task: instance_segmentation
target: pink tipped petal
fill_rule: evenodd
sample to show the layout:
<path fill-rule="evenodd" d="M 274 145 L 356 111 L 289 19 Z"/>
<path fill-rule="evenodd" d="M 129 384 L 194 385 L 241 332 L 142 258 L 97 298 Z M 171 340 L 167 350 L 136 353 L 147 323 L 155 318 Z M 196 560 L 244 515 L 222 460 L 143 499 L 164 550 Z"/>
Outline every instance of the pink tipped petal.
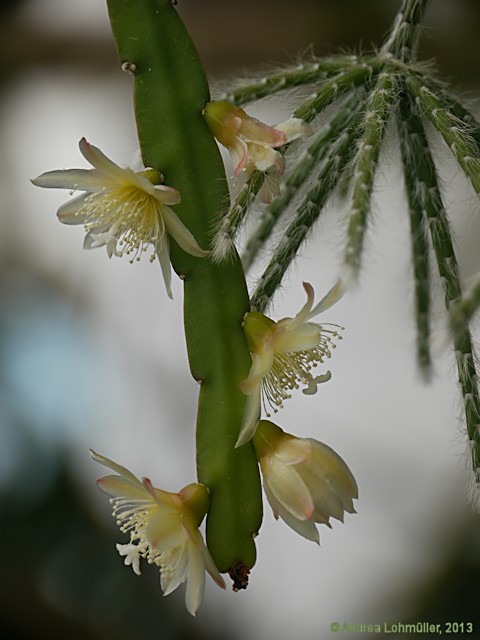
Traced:
<path fill-rule="evenodd" d="M 340 278 L 337 282 L 327 294 L 322 299 L 310 312 L 307 319 L 313 318 L 315 316 L 326 310 L 335 304 L 339 300 L 341 299 L 345 292 L 346 288 L 343 281 Z"/>
<path fill-rule="evenodd" d="M 246 143 L 238 139 L 236 139 L 229 148 L 232 159 L 234 166 L 234 176 L 237 177 L 245 168 L 247 163 L 248 155 L 248 151 Z"/>
<path fill-rule="evenodd" d="M 79 147 L 82 154 L 89 163 L 101 172 L 107 174 L 112 177 L 124 180 L 125 170 L 120 167 L 108 158 L 101 150 L 87 142 L 86 138 L 82 138 L 79 143 Z"/>
<path fill-rule="evenodd" d="M 240 133 L 244 138 L 250 142 L 277 147 L 283 146 L 287 140 L 285 133 L 260 121 L 252 117 L 248 116 L 243 119 Z"/>
<path fill-rule="evenodd" d="M 181 203 L 181 195 L 179 191 L 175 188 L 164 185 L 155 185 L 154 188 L 155 192 L 155 196 L 161 204 L 168 205 L 175 205 Z"/>

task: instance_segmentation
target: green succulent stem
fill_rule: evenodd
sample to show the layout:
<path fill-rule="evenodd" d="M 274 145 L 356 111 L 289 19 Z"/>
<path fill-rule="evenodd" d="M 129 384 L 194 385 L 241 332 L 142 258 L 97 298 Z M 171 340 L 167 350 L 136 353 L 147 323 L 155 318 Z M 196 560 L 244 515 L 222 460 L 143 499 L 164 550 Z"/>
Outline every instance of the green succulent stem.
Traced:
<path fill-rule="evenodd" d="M 424 127 L 417 106 L 410 98 L 404 97 L 404 113 L 409 117 L 403 119 L 401 129 L 404 140 L 402 147 L 402 157 L 408 182 L 415 180 L 415 197 L 414 204 L 418 211 L 422 211 L 428 229 L 439 274 L 442 282 L 447 310 L 457 309 L 462 296 L 459 268 L 455 253 L 449 225 L 435 166 Z M 477 381 L 475 358 L 471 335 L 466 324 L 454 335 L 454 345 L 459 384 L 462 395 L 472 463 L 477 483 L 480 479 L 480 399 Z"/>
<path fill-rule="evenodd" d="M 207 517 L 207 544 L 220 572 L 228 571 L 235 577 L 237 586 L 245 586 L 242 582 L 255 562 L 256 553 L 253 538 L 260 526 L 262 515 L 261 486 L 255 453 L 251 442 L 235 450 L 246 399 L 238 388 L 238 383 L 247 376 L 251 361 L 241 322 L 250 305 L 241 263 L 235 254 L 227 264 L 217 265 L 209 258 L 196 258 L 184 253 L 172 240 L 171 255 L 173 267 L 184 281 L 184 323 L 191 374 L 200 384 L 196 437 L 198 480 L 209 488 L 212 502 Z M 212 227 L 228 199 L 228 188 L 222 161 L 215 142 L 202 116 L 202 111 L 209 98 L 208 84 L 194 45 L 170 0 L 108 0 L 110 18 L 121 62 L 134 74 L 134 102 L 139 140 L 145 165 L 161 171 L 166 183 L 180 190 L 182 201 L 174 210 L 204 249 L 210 247 Z"/>

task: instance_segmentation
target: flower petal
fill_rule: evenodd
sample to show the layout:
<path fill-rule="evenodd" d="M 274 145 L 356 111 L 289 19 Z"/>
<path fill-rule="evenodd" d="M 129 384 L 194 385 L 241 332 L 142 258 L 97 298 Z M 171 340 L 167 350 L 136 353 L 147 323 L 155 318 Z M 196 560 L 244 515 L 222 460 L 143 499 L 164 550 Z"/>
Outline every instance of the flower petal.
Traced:
<path fill-rule="evenodd" d="M 108 475 L 97 480 L 97 485 L 103 492 L 112 497 L 117 497 L 128 498 L 129 500 L 145 502 L 152 502 L 152 498 L 141 483 L 132 481 L 121 476 Z"/>
<path fill-rule="evenodd" d="M 187 580 L 188 574 L 188 557 L 187 542 L 177 547 L 166 553 L 162 559 L 161 580 L 161 587 L 164 594 L 166 596 L 173 592 L 178 586 Z"/>
<path fill-rule="evenodd" d="M 106 176 L 94 170 L 82 169 L 69 169 L 65 170 L 57 170 L 46 172 L 31 181 L 35 186 L 46 188 L 60 188 L 72 190 L 81 190 L 91 192 L 100 192 L 105 190 L 106 186 L 110 186 L 110 183 L 106 183 L 105 177 Z"/>
<path fill-rule="evenodd" d="M 272 147 L 279 147 L 284 145 L 287 141 L 285 133 L 277 128 L 272 127 L 250 116 L 245 115 L 245 116 L 242 120 L 242 125 L 239 132 L 242 137 L 248 142 L 257 143 L 261 145 L 268 145 Z"/>
<path fill-rule="evenodd" d="M 247 399 L 245 405 L 242 423 L 237 441 L 235 445 L 236 449 L 250 440 L 254 434 L 260 417 L 261 407 L 261 386 L 259 383 L 255 390 L 247 396 Z"/>
<path fill-rule="evenodd" d="M 302 536 L 319 544 L 319 534 L 314 522 L 311 520 L 301 520 L 295 517 L 288 511 L 281 504 L 274 496 L 265 482 L 264 485 L 264 490 L 268 500 L 276 518 L 280 517 L 287 525 Z"/>
<path fill-rule="evenodd" d="M 315 131 L 308 123 L 303 120 L 299 118 L 291 118 L 281 123 L 276 125 L 276 129 L 284 133 L 286 137 L 286 142 L 290 142 L 301 137 L 308 137 Z"/>
<path fill-rule="evenodd" d="M 101 172 L 121 181 L 125 180 L 125 172 L 126 170 L 120 167 L 106 156 L 100 149 L 91 144 L 84 138 L 82 138 L 79 143 L 80 150 L 85 159 L 93 166 Z"/>
<path fill-rule="evenodd" d="M 344 283 L 340 278 L 332 288 L 311 311 L 306 319 L 308 320 L 324 311 L 334 305 L 337 301 L 341 299 L 344 294 L 346 290 Z M 304 283 L 304 287 L 305 287 L 307 283 Z"/>
<path fill-rule="evenodd" d="M 155 246 L 156 252 L 160 265 L 168 297 L 173 300 L 173 296 L 171 288 L 171 272 L 170 257 L 169 242 L 167 234 L 164 234 L 157 242 Z"/>
<path fill-rule="evenodd" d="M 93 460 L 111 469 L 116 472 L 123 477 L 128 479 L 135 483 L 141 484 L 140 480 L 132 473 L 124 467 L 101 455 L 90 449 L 90 454 Z"/>
<path fill-rule="evenodd" d="M 288 327 L 286 331 L 282 332 L 280 331 L 274 334 L 274 350 L 278 353 L 289 353 L 306 350 L 310 350 L 318 346 L 320 339 L 320 330 L 317 324 L 313 323 L 304 323 L 292 328 Z M 282 328 L 282 320 L 277 324 Z"/>
<path fill-rule="evenodd" d="M 186 607 L 190 614 L 195 616 L 197 611 L 201 604 L 203 599 L 205 587 L 205 567 L 202 552 L 193 542 L 187 543 L 188 561 L 188 579 L 186 593 Z"/>
<path fill-rule="evenodd" d="M 281 154 L 270 146 L 264 144 L 250 143 L 248 145 L 248 160 L 260 171 L 267 171 L 276 166 L 278 170 L 277 163 L 280 167 L 283 166 Z"/>
<path fill-rule="evenodd" d="M 185 534 L 181 525 L 180 513 L 170 512 L 159 507 L 152 513 L 149 519 L 145 531 L 146 538 L 151 546 L 159 553 L 164 553 L 183 544 L 186 538 Z"/>
<path fill-rule="evenodd" d="M 287 465 L 275 458 L 275 456 L 266 456 L 260 460 L 260 464 L 264 479 L 264 483 L 267 484 L 274 497 L 295 517 L 301 520 L 310 519 L 314 511 L 314 504 L 308 488 L 293 466 Z"/>
<path fill-rule="evenodd" d="M 80 210 L 89 194 L 85 193 L 69 201 L 60 206 L 57 212 L 57 216 L 60 222 L 64 224 L 73 225 L 83 224 L 86 219 L 86 215 L 78 215 L 78 211 Z"/>
<path fill-rule="evenodd" d="M 166 229 L 170 235 L 184 251 L 193 256 L 198 257 L 206 257 L 211 252 L 201 249 L 191 232 L 187 228 L 176 214 L 167 205 L 161 205 L 161 215 L 164 221 Z"/>

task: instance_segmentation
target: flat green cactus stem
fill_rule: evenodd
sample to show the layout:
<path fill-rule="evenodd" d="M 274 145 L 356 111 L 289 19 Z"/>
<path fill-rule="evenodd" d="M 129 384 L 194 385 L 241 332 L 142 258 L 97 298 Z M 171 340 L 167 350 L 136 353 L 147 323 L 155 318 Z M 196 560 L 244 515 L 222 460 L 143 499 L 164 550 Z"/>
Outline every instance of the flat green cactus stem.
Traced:
<path fill-rule="evenodd" d="M 195 258 L 185 253 L 172 241 L 171 256 L 174 269 L 184 281 L 184 322 L 191 373 L 201 385 L 197 427 L 197 452 L 198 480 L 210 487 L 211 505 L 207 520 L 207 544 L 220 571 L 231 573 L 236 588 L 245 586 L 245 579 L 256 558 L 253 536 L 259 529 L 262 517 L 261 486 L 256 458 L 251 443 L 235 450 L 245 399 L 237 384 L 247 376 L 251 360 L 241 326 L 242 318 L 250 306 L 242 267 L 236 254 L 227 262 L 217 266 L 210 258 Z M 202 111 L 210 96 L 205 75 L 192 41 L 170 0 L 108 0 L 109 13 L 122 66 L 134 74 L 135 109 L 139 139 L 145 165 L 159 170 L 165 175 L 165 183 L 181 191 L 182 202 L 174 209 L 203 249 L 211 247 L 211 231 L 219 215 L 228 205 L 228 188 L 222 161 L 215 142 L 202 117 Z"/>

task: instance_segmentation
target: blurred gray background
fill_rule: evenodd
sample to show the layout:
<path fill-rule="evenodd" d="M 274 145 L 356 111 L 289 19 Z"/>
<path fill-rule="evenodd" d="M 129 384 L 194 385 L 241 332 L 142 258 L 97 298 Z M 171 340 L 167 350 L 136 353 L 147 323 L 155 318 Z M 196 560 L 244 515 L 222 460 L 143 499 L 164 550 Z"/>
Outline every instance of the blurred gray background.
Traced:
<path fill-rule="evenodd" d="M 49 169 L 85 166 L 77 145 L 83 135 L 121 165 L 134 164 L 138 158 L 131 95 L 131 78 L 120 71 L 103 0 L 11 0 L 0 5 L 0 141 L 1 232 L 0 241 L 0 632 L 9 640 L 33 638 L 208 639 L 234 640 L 238 638 L 315 640 L 332 637 L 329 623 L 366 624 L 456 621 L 480 625 L 478 612 L 480 564 L 479 527 L 467 500 L 466 449 L 452 353 L 442 344 L 436 350 L 434 379 L 426 386 L 415 369 L 412 283 L 406 210 L 395 138 L 387 141 L 360 286 L 325 314 L 325 320 L 345 325 L 344 339 L 331 362 L 332 380 L 313 397 L 293 397 L 277 420 L 287 431 L 324 441 L 340 453 L 356 475 L 361 492 L 356 515 L 321 531 L 320 549 L 296 535 L 266 511 L 258 542 L 259 558 L 246 593 L 222 592 L 208 583 L 204 604 L 195 621 L 185 612 L 183 588 L 163 600 L 155 568 L 145 567 L 141 579 L 124 566 L 113 545 L 122 539 L 93 480 L 103 473 L 88 457 L 89 446 L 172 492 L 194 480 L 194 426 L 197 389 L 188 372 L 181 320 L 181 284 L 174 282 L 174 302 L 166 298 L 158 265 L 107 259 L 105 251 L 82 252 L 83 231 L 59 225 L 54 212 L 69 194 L 35 188 L 28 180 Z M 213 83 L 290 61 L 312 50 L 318 55 L 379 46 L 400 4 L 399 0 L 179 0 L 178 8 L 190 30 Z M 437 58 L 439 69 L 473 105 L 480 86 L 480 3 L 476 0 L 432 0 L 421 48 L 422 58 Z M 274 305 L 274 316 L 294 315 L 303 303 L 302 280 L 310 281 L 320 297 L 333 283 L 339 270 L 346 211 L 332 205 L 287 277 Z M 467 283 L 480 269 L 478 201 L 439 143 L 440 166 L 450 207 L 462 271 Z M 273 123 L 285 117 L 291 102 L 280 99 L 262 107 L 262 117 Z M 444 326 L 440 300 L 435 309 L 436 327 Z"/>

